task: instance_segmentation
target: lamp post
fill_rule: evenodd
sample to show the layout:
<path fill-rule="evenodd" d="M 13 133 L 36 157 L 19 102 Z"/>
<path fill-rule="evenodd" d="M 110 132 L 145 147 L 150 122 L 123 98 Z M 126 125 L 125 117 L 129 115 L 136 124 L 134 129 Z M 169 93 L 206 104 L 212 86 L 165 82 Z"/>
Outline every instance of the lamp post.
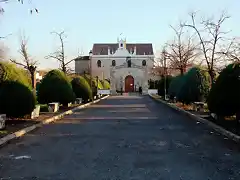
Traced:
<path fill-rule="evenodd" d="M 92 50 L 90 50 L 89 53 L 90 67 L 90 80 L 91 94 L 91 101 L 93 101 L 93 91 L 92 78 Z"/>
<path fill-rule="evenodd" d="M 98 96 L 98 84 L 99 78 L 100 77 L 96 76 L 97 84 L 97 89 L 96 87 L 97 91 L 97 98 Z"/>
<path fill-rule="evenodd" d="M 164 100 L 166 100 L 166 87 L 167 89 L 166 84 L 166 78 L 167 74 L 166 69 L 167 71 L 166 64 L 166 54 L 165 50 L 163 50 L 163 54 L 164 58 L 163 56 L 164 66 Z"/>

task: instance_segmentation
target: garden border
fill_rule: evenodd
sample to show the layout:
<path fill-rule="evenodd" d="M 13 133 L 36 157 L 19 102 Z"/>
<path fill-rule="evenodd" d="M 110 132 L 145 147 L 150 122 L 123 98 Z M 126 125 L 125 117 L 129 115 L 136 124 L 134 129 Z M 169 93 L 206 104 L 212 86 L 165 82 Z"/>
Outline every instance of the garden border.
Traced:
<path fill-rule="evenodd" d="M 219 126 L 214 123 L 203 118 L 197 116 L 176 106 L 172 104 L 170 104 L 158 98 L 154 97 L 154 96 L 149 94 L 150 97 L 156 101 L 161 103 L 181 113 L 186 116 L 190 117 L 190 118 L 205 124 L 212 128 L 217 132 L 237 142 L 240 142 L 240 136 L 233 133 L 225 129 L 220 126 Z"/>
<path fill-rule="evenodd" d="M 68 110 L 58 115 L 56 115 L 52 117 L 46 119 L 41 122 L 30 126 L 22 129 L 11 134 L 5 136 L 1 138 L 0 139 L 0 147 L 12 140 L 17 138 L 21 137 L 27 133 L 36 129 L 37 128 L 41 127 L 45 124 L 49 124 L 49 123 L 53 122 L 62 118 L 66 115 L 69 115 L 80 109 L 86 108 L 86 107 L 99 102 L 104 99 L 108 98 L 110 96 L 108 95 L 92 102 L 87 103 L 82 105 L 80 105 L 70 110 Z"/>

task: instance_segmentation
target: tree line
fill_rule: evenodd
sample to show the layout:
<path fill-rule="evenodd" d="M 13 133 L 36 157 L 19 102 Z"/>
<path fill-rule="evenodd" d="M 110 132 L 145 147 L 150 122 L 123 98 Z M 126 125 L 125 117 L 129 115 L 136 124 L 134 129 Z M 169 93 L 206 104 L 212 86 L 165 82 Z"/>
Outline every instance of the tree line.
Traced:
<path fill-rule="evenodd" d="M 180 21 L 176 27 L 170 26 L 174 33 L 174 38 L 165 43 L 162 49 L 160 57 L 157 60 L 158 66 L 163 68 L 156 68 L 159 74 L 164 74 L 164 61 L 167 61 L 166 65 L 169 73 L 174 70 L 179 72 L 182 76 L 186 71 L 187 67 L 192 64 L 200 65 L 205 66 L 209 75 L 211 79 L 211 84 L 213 83 L 216 73 L 219 72 L 222 67 L 231 62 L 235 62 L 240 60 L 240 39 L 236 37 L 229 37 L 229 31 L 224 31 L 224 24 L 231 18 L 226 12 L 222 12 L 220 16 L 216 17 L 198 18 L 200 16 L 195 12 L 191 12 L 193 13 L 189 13 L 189 21 Z"/>

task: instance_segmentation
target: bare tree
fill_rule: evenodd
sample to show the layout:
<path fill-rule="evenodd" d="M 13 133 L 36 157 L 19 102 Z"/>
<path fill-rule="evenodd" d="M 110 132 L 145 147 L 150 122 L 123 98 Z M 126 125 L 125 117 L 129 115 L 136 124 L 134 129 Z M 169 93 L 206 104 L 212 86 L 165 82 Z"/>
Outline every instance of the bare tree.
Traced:
<path fill-rule="evenodd" d="M 203 29 L 200 29 L 196 24 L 196 13 L 190 13 L 190 16 L 192 21 L 191 25 L 186 23 L 182 24 L 183 27 L 188 27 L 193 29 L 196 33 L 199 39 L 201 47 L 201 50 L 208 68 L 208 72 L 211 78 L 211 85 L 214 81 L 215 75 L 215 68 L 217 64 L 222 57 L 220 53 L 218 52 L 220 47 L 221 46 L 220 41 L 225 40 L 223 36 L 227 34 L 228 33 L 221 30 L 222 26 L 225 21 L 231 17 L 228 16 L 223 12 L 220 17 L 216 20 L 212 18 L 207 19 L 203 19 L 200 23 L 203 27 Z M 204 38 L 204 34 L 206 35 Z"/>
<path fill-rule="evenodd" d="M 27 45 L 28 41 L 25 36 L 26 35 L 22 35 L 20 39 L 20 46 L 19 53 L 21 54 L 22 58 L 22 62 L 18 62 L 17 60 L 11 59 L 9 60 L 12 62 L 16 64 L 17 65 L 21 66 L 27 70 L 30 74 L 31 78 L 31 81 L 33 89 L 35 89 L 35 74 L 37 66 L 37 61 L 33 60 L 30 56 L 28 52 Z"/>
<path fill-rule="evenodd" d="M 37 8 L 31 8 L 30 11 L 31 14 L 34 12 L 38 13 L 39 12 Z M 14 1 L 12 0 L 0 0 L 0 3 L 7 3 L 11 1 Z M 1 5 L 0 8 L 0 13 L 4 13 L 4 9 Z M 14 0 L 17 1 L 22 4 L 24 4 L 25 0 Z M 28 3 L 31 4 L 32 4 L 32 0 L 29 0 Z"/>
<path fill-rule="evenodd" d="M 169 65 L 165 64 L 166 57 L 165 50 L 165 45 L 162 49 L 162 50 L 159 57 L 154 59 L 154 64 L 151 74 L 155 75 L 153 76 L 158 76 L 163 77 L 165 75 L 165 71 L 164 70 L 165 66 L 169 67 L 167 66 Z"/>
<path fill-rule="evenodd" d="M 226 61 L 231 62 L 240 62 L 240 38 L 233 38 L 233 39 L 227 47 L 228 48 L 224 48 L 220 53 L 224 55 L 225 55 L 226 59 Z"/>
<path fill-rule="evenodd" d="M 173 41 L 169 43 L 167 43 L 166 50 L 167 60 L 168 58 L 169 62 L 170 68 L 177 70 L 179 70 L 181 75 L 183 75 L 186 71 L 187 67 L 195 61 L 198 56 L 197 49 L 197 45 L 195 44 L 194 43 L 192 36 L 188 35 L 185 38 L 184 35 L 183 27 L 179 25 L 178 29 L 175 28 L 171 26 L 175 33 L 175 37 Z"/>
<path fill-rule="evenodd" d="M 60 41 L 60 49 L 55 51 L 55 52 L 45 57 L 48 58 L 46 59 L 52 58 L 57 60 L 60 64 L 60 69 L 66 74 L 72 71 L 70 67 L 69 68 L 69 64 L 73 61 L 75 60 L 73 59 L 68 61 L 66 60 L 65 51 L 64 42 L 64 38 L 66 38 L 65 32 L 63 31 L 59 32 L 61 33 L 55 32 L 51 32 L 51 34 L 54 34 L 58 36 Z"/>

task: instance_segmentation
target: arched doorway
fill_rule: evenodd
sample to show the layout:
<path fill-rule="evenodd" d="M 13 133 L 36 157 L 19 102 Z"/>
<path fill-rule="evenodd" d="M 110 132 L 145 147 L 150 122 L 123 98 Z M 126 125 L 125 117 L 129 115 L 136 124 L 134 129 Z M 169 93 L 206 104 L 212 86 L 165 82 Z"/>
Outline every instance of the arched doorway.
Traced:
<path fill-rule="evenodd" d="M 126 76 L 125 81 L 125 92 L 134 92 L 134 79 L 131 75 L 127 75 L 129 76 Z"/>

